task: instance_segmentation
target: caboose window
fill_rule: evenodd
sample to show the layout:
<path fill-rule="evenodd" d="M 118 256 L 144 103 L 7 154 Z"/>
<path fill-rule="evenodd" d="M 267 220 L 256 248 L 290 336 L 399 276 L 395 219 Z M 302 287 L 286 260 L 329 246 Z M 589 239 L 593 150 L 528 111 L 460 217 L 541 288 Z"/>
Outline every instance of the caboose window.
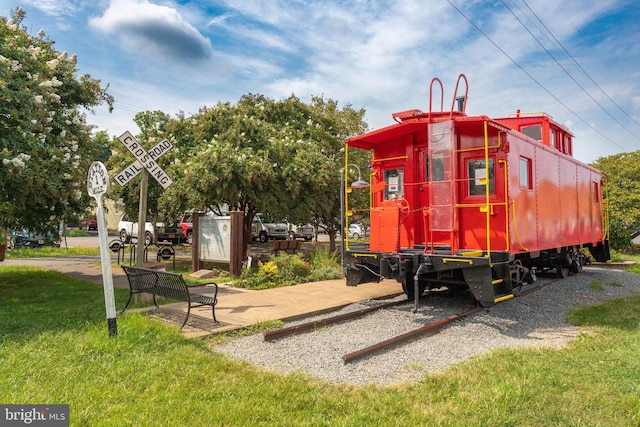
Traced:
<path fill-rule="evenodd" d="M 469 160 L 467 169 L 469 181 L 468 190 L 470 196 L 479 195 L 485 195 L 485 184 L 487 176 L 487 171 L 484 158 L 481 160 Z M 488 173 L 489 189 L 489 194 L 495 194 L 494 181 L 494 164 L 493 159 L 489 159 L 489 169 Z"/>
<path fill-rule="evenodd" d="M 539 141 L 543 140 L 542 139 L 542 129 L 541 125 L 537 124 L 539 125 L 535 125 L 525 126 L 521 127 L 521 131 L 522 133 Z"/>
<path fill-rule="evenodd" d="M 595 182 L 592 183 L 593 187 L 593 201 L 597 203 L 597 201 L 598 203 L 600 198 L 599 195 L 599 188 L 597 183 Z"/>
<path fill-rule="evenodd" d="M 388 200 L 396 196 L 402 196 L 403 192 L 404 170 L 400 168 L 398 169 L 392 169 L 384 171 L 384 179 L 386 184 L 385 189 L 385 200 Z"/>
<path fill-rule="evenodd" d="M 427 156 L 426 161 L 426 181 L 429 182 L 444 181 L 444 160 L 441 158 L 436 158 L 434 157 L 431 161 Z"/>
<path fill-rule="evenodd" d="M 532 166 L 531 159 L 520 157 L 520 187 L 526 189 L 532 189 Z"/>

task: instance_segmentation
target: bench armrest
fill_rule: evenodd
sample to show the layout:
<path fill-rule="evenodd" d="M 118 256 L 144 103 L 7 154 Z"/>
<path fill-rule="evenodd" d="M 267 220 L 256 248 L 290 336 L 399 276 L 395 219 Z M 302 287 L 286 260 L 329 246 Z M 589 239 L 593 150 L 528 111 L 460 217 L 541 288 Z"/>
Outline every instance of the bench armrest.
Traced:
<path fill-rule="evenodd" d="M 213 282 L 208 282 L 210 283 L 196 284 L 192 285 L 188 284 L 185 283 L 185 284 L 189 290 L 191 288 L 196 288 L 213 285 L 213 287 L 214 285 L 217 291 L 218 287 L 217 283 Z"/>

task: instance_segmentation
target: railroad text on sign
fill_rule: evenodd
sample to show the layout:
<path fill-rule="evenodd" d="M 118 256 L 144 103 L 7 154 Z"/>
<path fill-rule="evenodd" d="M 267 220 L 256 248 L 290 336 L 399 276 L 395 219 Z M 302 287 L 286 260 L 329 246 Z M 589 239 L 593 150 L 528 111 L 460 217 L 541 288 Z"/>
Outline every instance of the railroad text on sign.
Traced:
<path fill-rule="evenodd" d="M 114 176 L 114 180 L 120 185 L 123 186 L 140 173 L 144 167 L 137 159 L 136 161 L 127 166 L 121 172 Z M 148 151 L 149 156 L 155 161 L 161 156 L 171 149 L 172 147 L 171 143 L 165 138 L 149 150 Z"/>
<path fill-rule="evenodd" d="M 156 162 L 154 159 L 144 148 L 130 132 L 126 131 L 118 138 L 122 144 L 126 147 L 149 173 L 164 189 L 168 188 L 172 183 L 172 180 Z M 134 177 L 132 175 L 129 180 Z M 133 169 L 129 172 L 132 173 Z"/>

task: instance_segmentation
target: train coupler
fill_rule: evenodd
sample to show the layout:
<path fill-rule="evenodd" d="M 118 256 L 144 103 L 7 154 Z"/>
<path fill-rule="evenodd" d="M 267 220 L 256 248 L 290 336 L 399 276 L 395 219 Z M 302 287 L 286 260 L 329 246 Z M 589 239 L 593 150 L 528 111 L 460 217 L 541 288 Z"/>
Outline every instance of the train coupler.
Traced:
<path fill-rule="evenodd" d="M 347 286 L 356 286 L 360 284 L 374 282 L 378 282 L 383 281 L 384 277 L 375 271 L 372 267 L 361 263 L 351 263 L 346 269 L 346 274 L 345 272 Z"/>

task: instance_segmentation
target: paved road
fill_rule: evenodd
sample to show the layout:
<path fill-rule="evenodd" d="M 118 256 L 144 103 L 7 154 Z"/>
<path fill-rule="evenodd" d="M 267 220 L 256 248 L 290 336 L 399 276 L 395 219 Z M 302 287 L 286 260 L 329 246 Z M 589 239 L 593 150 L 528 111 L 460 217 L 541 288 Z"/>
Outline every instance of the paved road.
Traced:
<path fill-rule="evenodd" d="M 58 271 L 78 279 L 100 284 L 104 283 L 103 281 L 100 256 L 94 256 L 49 257 L 35 258 L 4 259 L 0 266 L 27 265 Z M 113 268 L 113 282 L 116 287 L 128 288 L 126 278 L 120 268 Z"/>

